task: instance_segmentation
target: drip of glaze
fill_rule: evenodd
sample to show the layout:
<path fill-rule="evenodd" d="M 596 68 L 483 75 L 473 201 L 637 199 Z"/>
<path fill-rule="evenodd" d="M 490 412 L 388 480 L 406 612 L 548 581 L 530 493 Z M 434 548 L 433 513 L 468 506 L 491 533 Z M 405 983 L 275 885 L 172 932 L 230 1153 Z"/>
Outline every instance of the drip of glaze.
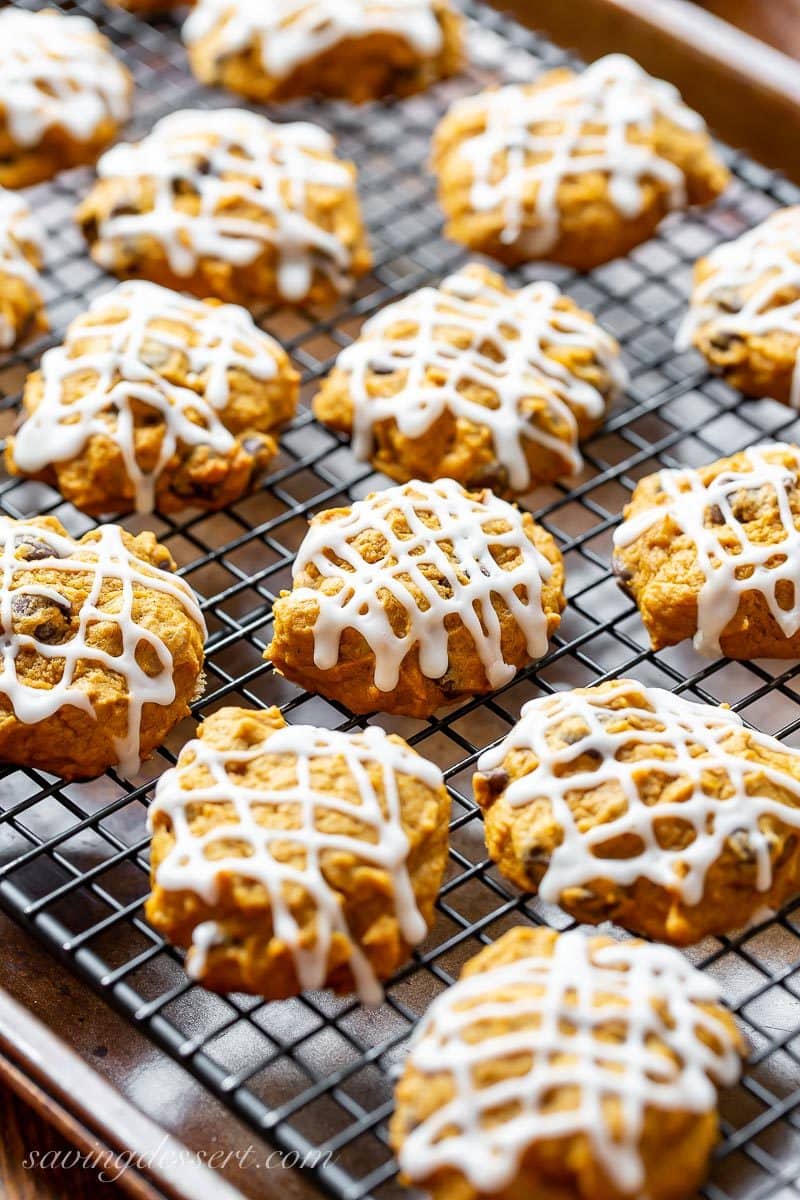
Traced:
<path fill-rule="evenodd" d="M 162 639 L 149 626 L 134 619 L 136 590 L 156 591 L 174 598 L 205 635 L 205 621 L 190 587 L 181 579 L 141 561 L 126 548 L 118 525 L 99 526 L 90 542 L 81 543 L 36 524 L 0 517 L 0 565 L 2 569 L 0 608 L 0 693 L 8 698 L 17 721 L 31 725 L 53 716 L 64 706 L 71 706 L 97 717 L 81 679 L 74 676 L 79 663 L 89 662 L 126 679 L 128 702 L 128 722 L 126 735 L 115 743 L 122 773 L 132 776 L 139 768 L 141 719 L 145 704 L 170 705 L 175 697 L 172 656 Z M 25 634 L 14 634 L 13 598 L 20 594 L 44 595 L 69 612 L 73 602 L 55 586 L 17 583 L 17 576 L 34 568 L 38 571 L 52 571 L 56 577 L 70 575 L 90 577 L 92 583 L 78 613 L 78 626 L 69 641 L 54 645 Z M 48 688 L 31 686 L 17 676 L 16 661 L 21 653 L 31 654 L 64 664 L 60 680 Z M 99 622 L 112 625 L 118 633 L 119 653 L 108 651 L 88 640 L 89 629 Z M 30 560 L 16 557 L 15 550 L 23 536 L 52 548 L 52 555 Z M 139 664 L 136 651 L 146 644 L 161 664 L 157 675 L 149 675 Z M 119 585 L 111 599 L 100 600 L 103 589 L 108 583 Z"/>
<path fill-rule="evenodd" d="M 0 188 L 0 275 L 14 275 L 38 292 L 39 284 L 38 271 L 28 257 L 24 247 L 29 246 L 42 257 L 44 250 L 43 234 L 31 215 L 28 205 L 18 194 Z M 8 349 L 16 341 L 17 331 L 0 315 L 0 349 Z"/>
<path fill-rule="evenodd" d="M 573 474 L 582 467 L 575 410 L 588 418 L 601 418 L 607 401 L 598 390 L 545 353 L 545 348 L 587 347 L 612 382 L 612 398 L 624 388 L 627 378 L 613 339 L 583 314 L 555 308 L 561 294 L 553 284 L 541 281 L 510 294 L 486 284 L 466 269 L 444 280 L 439 289 L 425 288 L 378 312 L 363 328 L 362 337 L 341 353 L 336 365 L 348 375 L 353 404 L 353 449 L 357 459 L 370 460 L 374 425 L 392 418 L 404 437 L 422 438 L 445 411 L 491 431 L 497 459 L 507 468 L 510 488 L 524 492 L 532 483 L 524 445 L 530 439 L 566 459 Z M 565 423 L 571 434 L 566 441 L 545 432 L 521 406 L 532 399 L 543 403 L 556 421 Z M 368 373 L 407 372 L 402 389 L 385 398 L 368 394 Z M 493 409 L 469 398 L 464 389 L 471 383 L 492 391 L 498 404 Z M 443 329 L 457 329 L 465 344 L 457 347 L 442 336 Z M 393 325 L 409 325 L 412 331 L 399 338 L 389 334 Z M 436 383 L 426 382 L 427 370 L 436 372 Z"/>
<path fill-rule="evenodd" d="M 277 345 L 257 328 L 248 312 L 236 305 L 209 305 L 144 281 L 125 282 L 92 303 L 89 314 L 101 319 L 90 324 L 79 320 L 70 327 L 64 345 L 47 351 L 41 361 L 44 392 L 41 403 L 20 428 L 13 451 L 19 469 L 33 475 L 52 463 L 69 460 L 81 453 L 92 436 L 109 437 L 118 447 L 135 490 L 136 512 L 150 512 L 154 510 L 158 478 L 180 443 L 192 446 L 207 445 L 221 454 L 230 450 L 236 441 L 217 415 L 229 402 L 228 371 L 239 368 L 260 381 L 275 377 Z M 165 423 L 158 460 L 152 471 L 145 472 L 137 462 L 134 408 L 141 403 L 156 411 Z M 169 353 L 177 349 L 187 360 L 191 377 L 205 380 L 198 391 L 172 383 L 146 362 L 154 344 Z M 84 395 L 70 404 L 63 401 L 65 381 L 91 372 L 96 380 Z M 154 327 L 157 320 L 176 322 L 185 328 L 184 336 Z M 84 348 L 98 338 L 107 342 L 103 350 Z M 198 344 L 189 345 L 190 335 Z"/>
<path fill-rule="evenodd" d="M 278 256 L 278 287 L 284 299 L 298 302 L 309 292 L 315 268 L 324 271 L 342 293 L 349 289 L 350 252 L 341 239 L 306 216 L 309 187 L 319 187 L 343 194 L 353 189 L 352 178 L 345 164 L 333 158 L 334 140 L 320 127 L 304 122 L 279 125 L 246 110 L 228 109 L 212 111 L 186 110 L 164 117 L 140 143 L 119 143 L 103 155 L 97 167 L 100 178 L 148 179 L 154 186 L 153 206 L 145 212 L 106 217 L 101 221 L 95 254 L 100 265 L 113 268 L 116 243 L 149 236 L 161 245 L 171 270 L 180 277 L 191 276 L 204 256 L 240 267 L 253 262 L 272 244 Z M 185 186 L 198 197 L 198 211 L 192 214 L 175 206 L 175 188 Z M 229 215 L 227 211 L 238 200 L 258 211 L 258 218 Z"/>
<path fill-rule="evenodd" d="M 214 905 L 222 876 L 238 876 L 258 882 L 269 896 L 274 935 L 290 949 L 301 989 L 314 990 L 324 986 L 333 934 L 344 935 L 352 947 L 349 963 L 360 999 L 365 1003 L 379 1004 L 383 993 L 370 962 L 348 930 L 339 893 L 330 886 L 324 874 L 326 855 L 344 853 L 389 874 L 397 919 L 404 939 L 413 947 L 425 937 L 428 928 L 417 906 L 407 867 L 409 844 L 403 828 L 397 775 L 404 775 L 436 790 L 443 785 L 439 768 L 391 739 L 377 726 L 354 734 L 305 726 L 286 726 L 242 750 L 221 750 L 198 738 L 185 747 L 177 766 L 161 776 L 149 816 L 151 830 L 157 813 L 168 815 L 176 842 L 156 871 L 156 884 L 168 890 L 188 890 Z M 286 756 L 294 760 L 294 783 L 275 789 L 239 785 L 235 771 L 264 756 Z M 321 758 L 341 758 L 358 791 L 358 800 L 313 789 L 312 764 Z M 201 978 L 211 947 L 224 943 L 224 932 L 211 920 L 196 927 L 187 967 L 192 978 Z M 307 946 L 285 896 L 288 888 L 299 888 L 315 904 L 315 937 Z M 193 833 L 188 810 L 203 804 L 233 805 L 235 816 L 199 835 Z M 374 842 L 346 833 L 325 832 L 323 815 L 341 814 L 374 832 Z M 292 829 L 268 827 L 256 821 L 255 813 L 266 810 L 285 811 L 288 805 L 297 813 Z M 274 853 L 274 847 L 289 844 L 303 849 L 304 866 L 290 865 Z M 234 842 L 247 845 L 245 857 L 217 851 Z M 380 789 L 370 779 L 370 766 L 380 768 Z M 210 782 L 198 785 L 195 781 L 202 769 Z"/>
<path fill-rule="evenodd" d="M 766 892 L 773 883 L 769 836 L 760 828 L 763 818 L 771 816 L 800 830 L 800 785 L 786 772 L 749 759 L 728 745 L 744 725 L 734 712 L 685 700 L 666 691 L 623 680 L 594 689 L 591 695 L 568 691 L 529 702 L 523 707 L 520 720 L 505 739 L 482 755 L 477 763 L 480 773 L 495 769 L 515 750 L 531 752 L 539 762 L 532 771 L 509 784 L 504 797 L 514 809 L 545 800 L 563 834 L 561 843 L 554 849 L 538 889 L 544 901 L 557 904 L 563 891 L 603 878 L 627 888 L 641 878 L 669 891 L 690 907 L 702 901 L 707 873 L 723 852 L 729 838 L 739 834 L 755 856 L 757 890 Z M 566 797 L 596 790 L 620 789 L 627 803 L 619 817 L 585 829 Z M 650 773 L 685 782 L 690 791 L 682 790 L 682 799 L 646 804 L 638 788 Z M 658 844 L 658 824 L 670 818 L 692 827 L 693 837 L 687 846 L 670 848 Z M 635 840 L 639 850 L 626 858 L 598 856 L 594 850 L 622 836 Z M 785 755 L 797 753 L 767 735 L 748 732 L 753 745 Z M 567 721 L 583 730 L 581 736 L 563 747 L 553 748 L 559 725 Z M 634 746 L 670 747 L 668 759 L 661 752 L 628 759 L 623 753 Z M 725 799 L 708 794 L 703 784 L 711 776 L 726 777 Z M 797 808 L 762 793 L 772 785 L 797 795 Z M 565 769 L 587 754 L 593 764 L 577 771 Z M 634 728 L 621 727 L 629 719 Z"/>
<path fill-rule="evenodd" d="M 752 447 L 746 451 L 749 467 L 721 472 L 705 486 L 696 469 L 662 470 L 657 477 L 667 503 L 655 505 L 629 517 L 614 532 L 614 546 L 626 549 L 654 525 L 669 518 L 696 547 L 696 565 L 705 577 L 697 599 L 697 631 L 693 642 L 699 653 L 712 657 L 722 654 L 720 639 L 747 592 L 760 592 L 773 618 L 787 639 L 800 632 L 800 536 L 790 504 L 789 491 L 797 486 L 800 462 L 797 449 L 780 442 Z M 736 499 L 744 493 L 757 493 L 763 489 L 773 495 L 783 535 L 779 541 L 755 542 L 748 537 L 744 524 L 736 517 Z M 778 597 L 779 585 L 792 585 L 794 600 L 788 608 L 781 607 Z M 719 534 L 727 530 L 735 535 L 735 546 L 725 548 Z M 722 519 L 715 524 L 706 520 L 711 512 L 718 512 Z M 789 456 L 791 467 L 779 461 L 782 454 Z"/>
<path fill-rule="evenodd" d="M 491 687 L 495 688 L 512 679 L 517 670 L 503 659 L 500 621 L 491 600 L 502 600 L 525 637 L 530 658 L 540 658 L 547 650 L 547 620 L 542 605 L 542 582 L 550 577 L 552 567 L 527 537 L 520 510 L 487 492 L 482 500 L 472 496 L 451 479 L 442 479 L 433 484 L 416 480 L 357 502 L 334 521 L 312 523 L 296 557 L 293 573 L 295 579 L 312 569 L 323 578 L 341 580 L 341 587 L 332 593 L 308 587 L 294 588 L 294 599 L 314 601 L 318 608 L 314 629 L 314 663 L 321 671 L 336 667 L 343 630 L 352 628 L 362 635 L 375 656 L 374 686 L 385 693 L 396 688 L 404 658 L 418 647 L 420 669 L 427 678 L 440 679 L 448 670 L 448 618 L 459 617 L 469 633 Z M 366 531 L 376 531 L 386 547 L 379 562 L 366 561 L 354 542 Z M 401 635 L 393 630 L 381 592 L 388 592 L 404 611 L 408 627 Z M 493 551 L 509 549 L 518 551 L 518 564 L 506 570 L 497 563 Z M 504 532 L 486 532 L 492 522 L 503 522 Z M 410 532 L 397 534 L 398 515 Z M 436 527 L 427 526 L 422 516 L 432 516 Z M 424 610 L 410 588 L 421 595 Z M 453 548 L 449 557 L 445 542 Z"/>
<path fill-rule="evenodd" d="M 364 37 L 376 33 L 385 33 L 403 38 L 421 57 L 432 57 L 441 50 L 443 37 L 432 0 L 273 0 L 266 6 L 262 0 L 200 0 L 183 27 L 184 41 L 191 46 L 215 32 L 214 58 L 218 62 L 257 43 L 264 70 L 273 78 L 286 78 L 294 69 L 348 39 Z"/>
<path fill-rule="evenodd" d="M 800 340 L 800 256 L 797 249 L 800 236 L 800 207 L 791 207 L 776 212 L 760 225 L 731 242 L 716 247 L 707 258 L 710 274 L 694 287 L 690 308 L 676 337 L 676 348 L 681 351 L 689 349 L 699 328 L 709 326 L 709 336 L 725 335 L 757 337 L 780 331 Z M 792 382 L 790 403 L 793 408 L 800 408 L 800 349 L 799 345 Z M 735 312 L 725 312 L 719 300 L 734 295 L 742 306 Z M 752 288 L 754 283 L 758 284 L 746 300 L 744 293 Z M 785 298 L 793 293 L 795 298 L 791 300 Z"/>
<path fill-rule="evenodd" d="M 511 245 L 524 236 L 531 257 L 548 252 L 557 243 L 560 230 L 559 189 L 562 181 L 595 171 L 608 176 L 610 200 L 627 220 L 639 216 L 643 203 L 642 181 L 654 179 L 666 186 L 668 207 L 679 208 L 687 202 L 684 172 L 650 146 L 629 140 L 631 132 L 649 132 L 661 116 L 688 131 L 704 130 L 703 118 L 684 105 L 675 87 L 649 76 L 628 56 L 613 54 L 600 59 L 579 74 L 555 85 L 530 92 L 527 86 L 511 85 L 457 102 L 450 111 L 469 122 L 479 119 L 486 128 L 460 145 L 458 152 L 472 172 L 471 205 L 480 213 L 502 208 L 505 225 L 500 240 Z M 535 188 L 536 231 L 528 226 L 526 215 Z M 498 176 L 498 162 L 504 165 Z"/>
<path fill-rule="evenodd" d="M 0 93 L 8 130 L 15 143 L 27 147 L 36 145 L 51 128 L 65 129 L 75 140 L 88 141 L 102 122 L 110 117 L 118 123 L 127 119 L 130 111 L 129 78 L 92 21 L 82 16 L 63 16 L 55 11 L 29 12 L 11 7 L 0 13 Z"/>
<path fill-rule="evenodd" d="M 718 985 L 669 947 L 642 943 L 595 946 L 577 929 L 558 936 L 552 957 L 527 957 L 457 982 L 433 1002 L 412 1041 L 409 1062 L 425 1075 L 445 1074 L 451 1078 L 455 1095 L 409 1133 L 399 1154 L 401 1168 L 413 1181 L 429 1179 L 438 1169 L 450 1168 L 464 1175 L 480 1195 L 494 1194 L 510 1187 L 527 1148 L 536 1142 L 583 1135 L 610 1179 L 623 1194 L 642 1197 L 645 1177 L 639 1146 L 647 1108 L 702 1114 L 714 1110 L 717 1085 L 733 1085 L 740 1069 L 736 1038 L 719 1016 L 703 1007 L 720 1001 Z M 532 1063 L 526 1072 L 513 1071 L 481 1086 L 476 1085 L 475 1074 L 497 1062 L 511 1061 L 528 1054 Z M 556 1108 L 551 1102 L 554 1089 L 575 1090 L 574 1107 Z M 498 1031 L 478 1041 L 471 1033 L 483 1022 L 503 1022 Z M 501 1121 L 492 1118 L 493 1111 L 513 1105 L 513 1114 Z M 612 1101 L 621 1118 L 612 1127 L 607 1108 Z"/>

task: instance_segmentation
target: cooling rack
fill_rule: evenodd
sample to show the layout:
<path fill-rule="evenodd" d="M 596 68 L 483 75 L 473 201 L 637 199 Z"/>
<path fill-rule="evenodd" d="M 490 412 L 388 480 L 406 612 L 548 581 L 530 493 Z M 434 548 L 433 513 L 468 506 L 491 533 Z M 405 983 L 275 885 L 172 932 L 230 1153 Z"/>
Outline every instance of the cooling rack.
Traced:
<path fill-rule="evenodd" d="M 695 465 L 769 437 L 800 438 L 796 414 L 770 401 L 747 402 L 707 373 L 696 354 L 675 355 L 671 339 L 685 304 L 692 261 L 714 244 L 761 220 L 776 206 L 800 201 L 799 189 L 723 146 L 735 179 L 727 195 L 708 211 L 671 217 L 656 237 L 627 257 L 586 275 L 539 265 L 508 274 L 513 283 L 552 278 L 621 340 L 632 376 L 627 395 L 585 449 L 585 468 L 573 485 L 540 488 L 522 501 L 555 536 L 565 556 L 569 604 L 550 655 L 487 700 L 470 702 L 432 721 L 374 717 L 443 767 L 453 801 L 450 862 L 432 933 L 388 987 L 384 1007 L 372 1012 L 323 992 L 268 1006 L 253 997 L 209 995 L 186 980 L 179 957 L 146 925 L 141 906 L 148 889 L 145 815 L 154 782 L 192 733 L 193 721 L 184 722 L 138 777 L 127 781 L 112 772 L 91 784 L 69 785 L 32 769 L 0 771 L 0 905 L 167 1054 L 179 1061 L 270 1144 L 295 1153 L 322 1192 L 343 1200 L 389 1200 L 402 1194 L 386 1135 L 393 1080 L 412 1024 L 480 946 L 520 921 L 569 927 L 565 915 L 509 888 L 488 861 L 469 780 L 479 750 L 508 730 L 526 699 L 621 674 L 712 702 L 727 701 L 760 729 L 800 746 L 800 664 L 700 660 L 687 645 L 651 653 L 634 607 L 615 587 L 609 571 L 612 530 L 637 479 L 661 466 Z M 262 325 L 285 344 L 304 374 L 303 408 L 281 440 L 281 452 L 261 490 L 223 513 L 125 519 L 130 530 L 154 529 L 201 598 L 208 621 L 207 692 L 193 712 L 198 719 L 225 704 L 281 704 L 289 720 L 346 728 L 358 724 L 345 709 L 294 689 L 262 660 L 274 597 L 290 583 L 291 564 L 311 514 L 387 484 L 352 457 L 347 444 L 315 423 L 307 409 L 317 381 L 370 312 L 453 269 L 465 255 L 444 239 L 432 181 L 424 169 L 432 127 L 450 100 L 492 81 L 520 79 L 572 60 L 567 54 L 486 6 L 466 0 L 471 64 L 465 75 L 397 106 L 301 103 L 281 107 L 280 118 L 315 120 L 337 135 L 342 154 L 355 160 L 377 265 L 352 298 L 334 309 L 275 309 L 263 313 Z M 742 1084 L 722 1096 L 723 1136 L 704 1195 L 710 1200 L 800 1196 L 800 902 L 731 938 L 707 939 L 688 953 L 693 962 L 718 978 L 751 1043 L 751 1055 Z M 70 216 L 92 175 L 79 169 L 27 193 L 48 234 L 44 283 L 53 333 L 0 363 L 0 435 L 11 429 L 24 376 L 69 321 L 112 282 L 89 261 Z M 229 105 L 231 97 L 199 88 L 190 77 L 174 22 L 147 24 L 93 0 L 66 0 L 57 6 L 93 17 L 113 41 L 137 78 L 134 136 L 175 107 Z M 0 508 L 13 517 L 52 512 L 76 535 L 92 524 L 45 485 L 6 479 L 0 485 Z"/>

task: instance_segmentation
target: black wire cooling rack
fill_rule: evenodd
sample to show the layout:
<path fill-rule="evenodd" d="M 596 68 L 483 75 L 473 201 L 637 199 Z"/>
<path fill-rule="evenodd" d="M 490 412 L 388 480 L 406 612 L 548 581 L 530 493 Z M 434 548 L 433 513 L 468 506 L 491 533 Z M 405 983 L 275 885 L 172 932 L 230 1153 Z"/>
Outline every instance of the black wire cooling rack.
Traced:
<path fill-rule="evenodd" d="M 386 1135 L 394 1071 L 413 1023 L 479 947 L 519 921 L 571 925 L 563 914 L 509 888 L 486 859 L 481 823 L 470 795 L 470 774 L 479 750 L 508 730 L 527 698 L 621 674 L 712 702 L 728 701 L 754 725 L 800 746 L 800 664 L 700 660 L 687 645 L 652 653 L 633 605 L 616 589 L 609 570 L 612 529 L 637 479 L 663 465 L 699 464 L 767 437 L 800 438 L 797 414 L 770 401 L 748 402 L 708 375 L 696 354 L 675 355 L 672 335 L 685 306 L 692 261 L 716 243 L 756 223 L 777 205 L 799 202 L 800 190 L 742 156 L 722 149 L 734 172 L 733 187 L 712 209 L 666 220 L 657 238 L 589 276 L 538 265 L 510 275 L 516 284 L 544 276 L 553 279 L 621 340 L 633 379 L 626 396 L 585 450 L 586 467 L 575 485 L 538 489 L 525 502 L 557 539 L 565 556 L 569 604 L 551 654 L 484 702 L 475 701 L 430 722 L 375 717 L 444 768 L 453 799 L 450 865 L 431 936 L 388 987 L 385 1006 L 373 1013 L 324 992 L 269 1006 L 243 996 L 217 997 L 189 984 L 177 956 L 144 922 L 141 905 L 148 889 L 145 812 L 153 781 L 172 761 L 194 726 L 185 721 L 135 781 L 111 773 L 92 784 L 68 785 L 34 770 L 0 771 L 0 904 L 168 1054 L 178 1060 L 270 1143 L 303 1156 L 322 1190 L 343 1200 L 397 1197 L 401 1192 Z M 339 350 L 353 339 L 365 315 L 454 268 L 465 256 L 443 238 L 433 182 L 424 169 L 432 127 L 450 100 L 497 79 L 526 78 L 570 58 L 493 10 L 467 0 L 472 65 L 462 77 L 399 105 L 294 104 L 281 107 L 279 117 L 316 120 L 337 135 L 342 154 L 354 159 L 377 265 L 351 301 L 332 310 L 282 309 L 265 312 L 262 325 L 285 344 L 304 373 L 304 407 L 281 441 L 281 452 L 262 490 L 221 514 L 128 519 L 130 529 L 154 528 L 202 599 L 210 630 L 206 695 L 194 708 L 198 718 L 225 704 L 281 704 L 290 720 L 347 728 L 356 723 L 347 711 L 283 682 L 262 659 L 273 599 L 290 581 L 291 564 L 311 514 L 386 484 L 351 456 L 347 444 L 313 422 L 306 403 Z M 705 1194 L 709 1200 L 800 1196 L 800 902 L 736 937 L 706 940 L 689 952 L 692 961 L 719 979 L 750 1040 L 752 1051 L 744 1080 L 723 1096 L 723 1138 Z M 92 175 L 81 169 L 30 191 L 30 201 L 48 231 L 45 289 L 54 333 L 0 364 L 0 434 L 10 431 L 24 375 L 91 297 L 112 284 L 89 260 L 70 216 Z M 93 0 L 58 5 L 85 13 L 101 24 L 137 77 L 135 135 L 174 107 L 231 104 L 231 97 L 197 87 L 188 72 L 176 25 L 167 21 L 150 26 Z M 1 509 L 13 517 L 54 512 L 74 534 L 92 525 L 44 485 L 5 480 L 0 486 Z"/>

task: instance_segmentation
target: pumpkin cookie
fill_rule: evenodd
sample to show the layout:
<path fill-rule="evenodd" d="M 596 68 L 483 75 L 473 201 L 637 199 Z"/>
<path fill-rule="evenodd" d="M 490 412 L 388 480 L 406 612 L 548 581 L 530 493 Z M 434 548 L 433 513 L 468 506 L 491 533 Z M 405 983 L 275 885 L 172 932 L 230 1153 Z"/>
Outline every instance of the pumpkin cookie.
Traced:
<path fill-rule="evenodd" d="M 369 269 L 371 262 L 355 189 L 355 167 L 335 157 L 333 140 L 323 129 L 308 123 L 277 125 L 255 113 L 237 110 L 184 110 L 163 118 L 139 144 L 119 143 L 98 162 L 99 180 L 76 214 L 98 265 L 120 276 L 140 276 L 160 284 L 254 308 L 275 302 L 328 302 L 351 289 L 354 279 Z"/>
<path fill-rule="evenodd" d="M 151 809 L 153 893 L 147 904 L 147 919 L 175 944 L 190 947 L 186 970 L 205 986 L 219 991 L 252 992 L 274 1000 L 323 987 L 356 992 L 364 1003 L 378 1003 L 383 995 L 379 982 L 393 974 L 428 932 L 447 857 L 449 801 L 439 768 L 417 755 L 402 739 L 375 727 L 349 733 L 304 726 L 287 726 L 277 708 L 261 711 L 227 708 L 214 713 L 182 751 L 177 766 L 161 777 Z"/>
<path fill-rule="evenodd" d="M 675 87 L 647 75 L 636 63 L 623 55 L 610 55 L 577 74 L 565 69 L 551 72 L 532 84 L 511 85 L 455 102 L 439 126 L 434 137 L 433 166 L 439 177 L 440 201 L 449 221 L 445 232 L 456 241 L 513 265 L 544 258 L 586 270 L 626 253 L 650 237 L 668 211 L 711 201 L 728 185 L 728 172 L 715 155 L 703 119 L 684 105 Z"/>
<path fill-rule="evenodd" d="M 488 852 L 510 881 L 559 905 L 582 923 L 609 920 L 658 940 L 683 945 L 745 926 L 761 909 L 777 907 L 800 892 L 800 752 L 744 727 L 740 717 L 727 709 L 703 705 L 626 679 L 529 701 L 508 737 L 480 757 L 474 781 L 475 796 L 484 811 Z"/>
<path fill-rule="evenodd" d="M 736 1082 L 745 1045 L 732 1016 L 721 1006 L 719 986 L 671 948 L 634 941 L 621 944 L 608 938 L 516 927 L 467 963 L 458 982 L 434 1001 L 416 1033 L 398 1088 L 390 1135 L 406 1180 L 427 1190 L 434 1200 L 518 1200 L 522 1197 L 551 1200 L 688 1200 L 703 1181 L 718 1133 L 717 1088 Z"/>
<path fill-rule="evenodd" d="M 389 95 L 408 96 L 459 70 L 462 60 L 461 21 L 447 0 L 347 0 L 269 0 L 199 0 L 183 29 L 193 71 L 202 84 L 220 85 L 258 102 L 273 102 L 314 94 L 340 97 L 358 103 Z"/>
<path fill-rule="evenodd" d="M 190 299 L 142 281 L 124 283 L 94 302 L 88 312 L 71 323 L 63 346 L 46 351 L 39 370 L 28 377 L 23 399 L 27 416 L 16 436 L 8 439 L 6 457 L 9 470 L 49 482 L 79 508 L 88 513 L 174 511 L 190 506 L 215 509 L 234 503 L 255 483 L 277 448 L 272 432 L 295 413 L 299 378 L 279 344 L 257 328 L 248 312 L 239 307 Z"/>
<path fill-rule="evenodd" d="M 500 276 L 475 263 L 444 280 L 438 288 L 427 287 L 380 311 L 365 324 L 357 341 L 342 352 L 314 402 L 315 417 L 339 431 L 352 434 L 354 454 L 396 480 L 452 478 L 468 487 L 485 485 L 515 493 L 578 471 L 582 465 L 578 442 L 599 427 L 608 406 L 627 382 L 617 343 L 552 284 L 540 281 L 517 291 L 506 287 Z"/>
<path fill-rule="evenodd" d="M 315 516 L 294 562 L 292 593 L 284 593 L 274 606 L 274 637 L 265 654 L 288 679 L 361 713 L 377 710 L 419 717 L 429 717 L 438 707 L 490 691 L 510 681 L 518 670 L 544 654 L 564 606 L 562 557 L 551 535 L 535 524 L 532 517 L 486 491 L 471 494 L 449 479 L 431 483 L 416 481 L 371 495 L 349 507 L 326 511 Z"/>
<path fill-rule="evenodd" d="M 43 249 L 43 235 L 31 216 L 28 206 L 20 196 L 0 188 L 0 349 L 9 349 L 30 334 L 44 332 L 48 327 L 40 291 L 38 268 L 42 265 Z"/>

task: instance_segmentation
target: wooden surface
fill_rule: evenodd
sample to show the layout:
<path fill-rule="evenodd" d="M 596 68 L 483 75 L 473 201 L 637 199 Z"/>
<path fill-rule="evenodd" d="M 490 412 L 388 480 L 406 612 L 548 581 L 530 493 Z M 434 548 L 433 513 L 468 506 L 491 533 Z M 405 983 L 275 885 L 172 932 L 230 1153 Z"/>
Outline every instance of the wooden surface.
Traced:
<path fill-rule="evenodd" d="M 704 0 L 703 7 L 721 17 L 734 23 L 749 33 L 800 59 L 800 0 Z"/>

